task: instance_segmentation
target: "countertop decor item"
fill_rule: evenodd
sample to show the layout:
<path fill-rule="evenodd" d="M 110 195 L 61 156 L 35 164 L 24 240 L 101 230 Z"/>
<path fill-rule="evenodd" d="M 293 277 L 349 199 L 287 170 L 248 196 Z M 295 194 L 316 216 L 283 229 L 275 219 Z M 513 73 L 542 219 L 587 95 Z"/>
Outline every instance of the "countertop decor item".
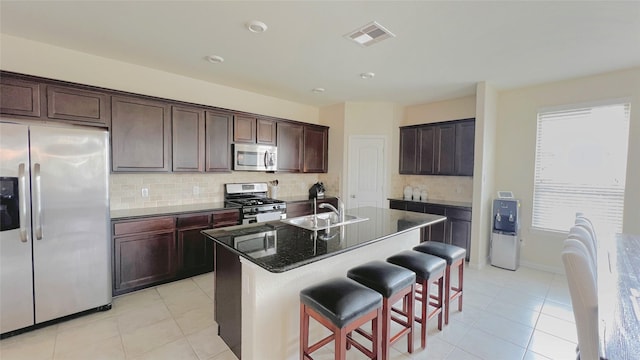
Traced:
<path fill-rule="evenodd" d="M 411 187 L 410 186 L 406 186 L 404 189 L 404 194 L 403 192 L 404 198 L 404 199 L 409 200 L 411 200 L 412 196 L 412 191 L 413 191 Z"/>
<path fill-rule="evenodd" d="M 413 198 L 413 200 L 420 200 L 420 197 L 421 191 L 418 187 L 414 187 L 416 188 L 413 188 L 413 194 L 412 192 Z"/>

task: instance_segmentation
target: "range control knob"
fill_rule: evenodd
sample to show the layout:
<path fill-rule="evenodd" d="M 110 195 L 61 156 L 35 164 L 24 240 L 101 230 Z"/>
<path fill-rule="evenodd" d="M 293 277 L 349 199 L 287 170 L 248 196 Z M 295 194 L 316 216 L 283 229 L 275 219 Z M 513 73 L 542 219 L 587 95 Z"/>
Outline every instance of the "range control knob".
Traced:
<path fill-rule="evenodd" d="M 258 213 L 259 209 L 257 207 L 253 209 L 254 213 Z"/>

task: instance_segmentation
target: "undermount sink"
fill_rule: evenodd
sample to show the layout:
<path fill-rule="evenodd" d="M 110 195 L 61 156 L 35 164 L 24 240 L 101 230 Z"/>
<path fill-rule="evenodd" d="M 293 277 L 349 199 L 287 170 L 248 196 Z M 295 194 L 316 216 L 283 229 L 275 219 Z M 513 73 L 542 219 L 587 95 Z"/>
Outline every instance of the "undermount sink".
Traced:
<path fill-rule="evenodd" d="M 310 215 L 280 220 L 285 223 L 313 231 L 326 229 L 351 224 L 368 220 L 368 218 L 363 218 L 353 215 L 345 214 L 344 221 L 340 222 L 338 216 L 333 212 L 328 212 L 315 215 Z M 314 217 L 317 217 L 317 224 L 314 224 Z"/>

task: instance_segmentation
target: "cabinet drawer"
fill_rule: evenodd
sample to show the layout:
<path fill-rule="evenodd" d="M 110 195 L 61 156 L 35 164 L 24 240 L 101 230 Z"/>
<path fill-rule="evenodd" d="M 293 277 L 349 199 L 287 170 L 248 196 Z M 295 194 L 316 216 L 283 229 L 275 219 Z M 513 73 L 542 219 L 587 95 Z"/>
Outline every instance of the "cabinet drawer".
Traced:
<path fill-rule="evenodd" d="M 390 200 L 390 207 L 391 209 L 406 210 L 406 203 L 402 201 L 394 200 Z"/>
<path fill-rule="evenodd" d="M 425 204 L 412 202 L 407 202 L 406 205 L 406 210 L 409 211 L 424 213 L 425 211 Z"/>
<path fill-rule="evenodd" d="M 204 227 L 208 227 L 210 220 L 210 214 L 202 214 L 200 215 L 193 215 L 178 217 L 176 226 L 179 228 L 192 227 L 197 226 Z"/>
<path fill-rule="evenodd" d="M 426 204 L 425 207 L 425 213 L 440 215 L 445 215 L 445 208 L 441 206 L 436 205 Z"/>
<path fill-rule="evenodd" d="M 114 236 L 147 232 L 165 230 L 171 230 L 175 228 L 175 222 L 173 217 L 167 217 L 163 218 L 155 218 L 146 220 L 123 222 L 114 223 Z"/>
<path fill-rule="evenodd" d="M 471 211 L 469 210 L 460 209 L 456 208 L 447 208 L 446 211 L 446 216 L 451 219 L 455 219 L 467 221 L 471 221 Z"/>
<path fill-rule="evenodd" d="M 219 211 L 213 213 L 213 227 L 219 227 L 237 225 L 239 220 L 239 209 L 234 209 L 232 210 Z"/>

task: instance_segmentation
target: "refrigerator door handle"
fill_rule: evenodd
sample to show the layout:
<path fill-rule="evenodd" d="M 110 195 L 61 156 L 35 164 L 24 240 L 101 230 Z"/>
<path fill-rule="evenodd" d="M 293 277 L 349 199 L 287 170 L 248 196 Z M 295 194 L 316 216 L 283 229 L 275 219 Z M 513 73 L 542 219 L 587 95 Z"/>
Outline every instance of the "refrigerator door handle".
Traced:
<path fill-rule="evenodd" d="M 34 167 L 34 173 L 35 185 L 34 190 L 36 210 L 35 223 L 35 235 L 37 240 L 41 240 L 43 236 L 42 225 L 42 213 L 41 190 L 41 183 L 40 164 L 35 162 Z"/>
<path fill-rule="evenodd" d="M 27 230 L 25 224 L 25 220 L 27 216 L 26 191 L 26 185 L 25 164 L 20 162 L 18 169 L 18 177 L 19 181 L 18 188 L 20 200 L 19 203 L 19 213 L 20 211 L 19 220 L 19 224 L 20 228 L 19 233 L 21 242 L 27 242 Z"/>

